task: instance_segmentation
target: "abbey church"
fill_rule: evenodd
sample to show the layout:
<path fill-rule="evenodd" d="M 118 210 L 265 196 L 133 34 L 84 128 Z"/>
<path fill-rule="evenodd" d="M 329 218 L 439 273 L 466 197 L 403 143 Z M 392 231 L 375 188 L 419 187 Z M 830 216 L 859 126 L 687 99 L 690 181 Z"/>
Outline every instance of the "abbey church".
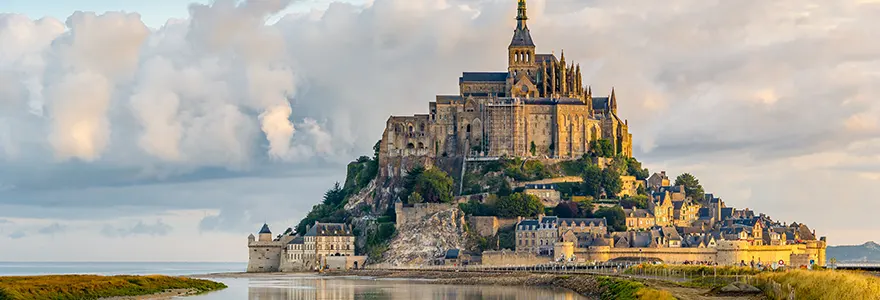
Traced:
<path fill-rule="evenodd" d="M 430 114 L 407 116 L 392 116 L 387 122 L 380 148 L 380 154 L 390 159 L 410 157 L 428 159 L 442 157 L 494 157 L 509 156 L 556 159 L 577 158 L 588 152 L 592 141 L 603 139 L 610 141 L 616 153 L 628 157 L 632 156 L 632 139 L 627 123 L 618 117 L 617 100 L 614 90 L 607 96 L 595 97 L 590 87 L 584 85 L 579 65 L 567 62 L 563 51 L 558 59 L 555 54 L 538 54 L 528 27 L 526 1 L 519 0 L 516 26 L 507 53 L 508 69 L 504 72 L 465 72 L 459 79 L 459 95 L 439 95 L 429 104 Z"/>

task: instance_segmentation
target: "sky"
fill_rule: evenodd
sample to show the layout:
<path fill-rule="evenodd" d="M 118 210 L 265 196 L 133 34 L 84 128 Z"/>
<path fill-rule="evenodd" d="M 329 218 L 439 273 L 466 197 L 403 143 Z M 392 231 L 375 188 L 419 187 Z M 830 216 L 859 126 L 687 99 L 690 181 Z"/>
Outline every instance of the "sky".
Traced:
<path fill-rule="evenodd" d="M 425 113 L 435 94 L 457 94 L 457 79 L 463 71 L 504 71 L 507 49 L 515 23 L 515 0 L 380 0 L 347 2 L 266 0 L 200 2 L 176 1 L 33 1 L 5 0 L 0 5 L 0 114 L 0 261 L 246 261 L 246 237 L 266 222 L 278 233 L 298 222 L 334 182 L 344 180 L 345 164 L 356 157 L 371 154 L 389 116 Z M 833 245 L 880 240 L 880 203 L 873 196 L 880 181 L 880 77 L 880 2 L 864 0 L 829 1 L 819 0 L 739 1 L 529 0 L 529 26 L 540 53 L 561 53 L 581 64 L 585 80 L 597 95 L 617 91 L 620 117 L 627 119 L 634 137 L 634 153 L 652 172 L 663 170 L 673 176 L 687 171 L 697 176 L 704 187 L 733 207 L 757 210 L 783 222 L 805 222 Z"/>

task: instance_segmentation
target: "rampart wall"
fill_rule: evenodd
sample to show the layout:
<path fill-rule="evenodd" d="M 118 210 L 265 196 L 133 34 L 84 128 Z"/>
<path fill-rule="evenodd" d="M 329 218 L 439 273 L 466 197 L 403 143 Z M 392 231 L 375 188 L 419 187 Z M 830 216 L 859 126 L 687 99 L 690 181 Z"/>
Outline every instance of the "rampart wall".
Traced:
<path fill-rule="evenodd" d="M 542 264 L 551 262 L 550 257 L 537 256 L 535 253 L 525 252 L 517 252 L 506 250 L 499 251 L 486 251 L 482 253 L 482 265 L 493 266 L 518 265 L 531 265 Z"/>
<path fill-rule="evenodd" d="M 695 261 L 716 262 L 720 265 L 732 265 L 742 263 L 749 264 L 753 261 L 767 263 L 782 261 L 785 265 L 798 267 L 808 265 L 811 261 L 819 265 L 825 265 L 825 243 L 820 241 L 811 241 L 807 244 L 779 245 L 768 245 L 754 246 L 745 241 L 720 241 L 716 248 L 613 248 L 609 247 L 581 248 L 575 250 L 575 256 L 578 261 L 607 261 L 620 258 L 656 258 L 671 264 L 679 264 L 688 261 Z"/>

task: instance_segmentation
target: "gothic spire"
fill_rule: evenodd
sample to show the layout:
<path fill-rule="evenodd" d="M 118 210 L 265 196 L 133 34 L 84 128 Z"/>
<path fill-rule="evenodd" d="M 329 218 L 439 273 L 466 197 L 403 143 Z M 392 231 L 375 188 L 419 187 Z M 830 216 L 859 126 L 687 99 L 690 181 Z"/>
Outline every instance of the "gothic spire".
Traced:
<path fill-rule="evenodd" d="M 526 0 L 519 0 L 518 3 L 518 13 L 517 15 L 518 25 L 525 25 L 525 21 L 529 20 L 528 19 L 527 14 Z"/>
<path fill-rule="evenodd" d="M 518 0 L 517 26 L 511 43 L 509 47 L 520 46 L 531 47 L 535 47 L 530 34 L 527 24 L 528 19 L 526 9 L 526 0 Z"/>

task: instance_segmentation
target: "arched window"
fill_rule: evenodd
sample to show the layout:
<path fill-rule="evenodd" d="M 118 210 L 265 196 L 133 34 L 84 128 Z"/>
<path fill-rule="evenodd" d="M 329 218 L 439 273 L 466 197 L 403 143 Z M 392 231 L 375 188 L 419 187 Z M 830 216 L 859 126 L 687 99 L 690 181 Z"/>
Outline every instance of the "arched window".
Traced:
<path fill-rule="evenodd" d="M 413 133 L 414 131 L 414 127 L 411 125 L 410 124 L 408 128 L 410 133 Z"/>
<path fill-rule="evenodd" d="M 423 143 L 421 142 L 419 142 L 418 145 L 418 149 L 425 149 L 425 147 Z"/>
<path fill-rule="evenodd" d="M 424 132 L 425 130 L 425 124 L 420 124 L 420 132 Z"/>
<path fill-rule="evenodd" d="M 469 123 L 466 127 L 466 131 L 467 133 L 471 133 L 471 126 Z"/>
<path fill-rule="evenodd" d="M 415 147 L 416 146 L 412 143 L 410 143 L 407 145 L 407 149 L 414 149 Z"/>

